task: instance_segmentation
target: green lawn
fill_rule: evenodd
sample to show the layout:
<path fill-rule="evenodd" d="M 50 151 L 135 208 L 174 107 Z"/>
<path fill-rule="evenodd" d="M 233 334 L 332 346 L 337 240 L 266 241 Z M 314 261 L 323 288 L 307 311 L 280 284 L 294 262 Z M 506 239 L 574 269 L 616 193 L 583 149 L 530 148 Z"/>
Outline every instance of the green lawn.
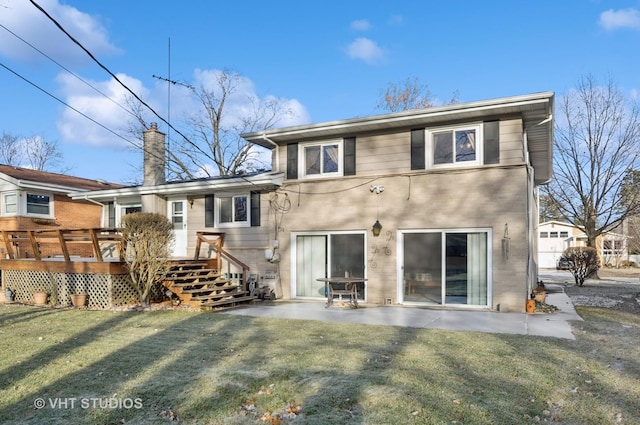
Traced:
<path fill-rule="evenodd" d="M 577 308 L 586 321 L 575 323 L 577 340 L 422 329 L 242 317 L 209 312 L 163 311 L 141 313 L 73 310 L 0 305 L 0 424 L 69 424 L 174 423 L 195 424 L 354 424 L 521 424 L 547 422 L 570 424 L 640 424 L 640 316 L 593 308 Z"/>

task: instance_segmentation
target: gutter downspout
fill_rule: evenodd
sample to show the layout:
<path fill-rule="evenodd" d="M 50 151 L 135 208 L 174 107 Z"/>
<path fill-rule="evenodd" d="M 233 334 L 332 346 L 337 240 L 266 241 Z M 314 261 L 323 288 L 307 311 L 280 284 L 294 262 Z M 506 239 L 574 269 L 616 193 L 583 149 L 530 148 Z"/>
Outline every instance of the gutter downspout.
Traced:
<path fill-rule="evenodd" d="M 535 274 L 532 269 L 533 263 L 533 250 L 532 248 L 534 228 L 532 209 L 533 203 L 532 196 L 533 198 L 534 178 L 534 171 L 530 163 L 528 144 L 528 133 L 526 127 L 524 130 L 524 156 L 527 174 L 527 203 L 526 207 L 527 221 L 527 267 L 526 265 L 527 290 L 526 299 L 528 299 L 533 289 L 534 280 L 537 281 L 537 269 Z"/>
<path fill-rule="evenodd" d="M 537 235 L 537 228 L 536 224 L 539 219 L 535 216 L 535 223 L 532 212 L 534 192 L 535 185 L 534 176 L 535 171 L 532 166 L 530 161 L 528 143 L 528 129 L 524 127 L 524 156 L 527 173 L 527 222 L 528 226 L 527 233 L 527 264 L 526 273 L 528 286 L 527 299 L 533 290 L 534 285 L 537 285 L 538 277 L 538 269 L 532 270 L 534 262 L 532 244 Z M 549 113 L 548 117 L 542 121 L 533 125 L 535 127 L 549 122 L 553 119 L 553 115 Z M 539 195 L 535 201 L 539 209 Z M 536 249 L 538 249 L 536 241 Z"/>
<path fill-rule="evenodd" d="M 275 164 L 275 170 L 271 170 L 276 172 L 280 172 L 279 149 L 279 145 L 274 142 L 267 137 L 266 134 L 263 134 L 262 137 L 263 140 L 270 144 L 274 147 L 274 151 L 273 155 L 276 157 L 272 157 L 272 164 Z"/>

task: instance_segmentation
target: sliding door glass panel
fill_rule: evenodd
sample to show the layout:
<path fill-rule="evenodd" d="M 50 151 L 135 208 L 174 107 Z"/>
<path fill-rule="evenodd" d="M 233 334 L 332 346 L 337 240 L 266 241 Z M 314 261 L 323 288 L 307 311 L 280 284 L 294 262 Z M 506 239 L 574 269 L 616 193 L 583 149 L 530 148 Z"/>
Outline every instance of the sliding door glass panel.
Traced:
<path fill-rule="evenodd" d="M 296 241 L 296 297 L 325 297 L 325 283 L 317 281 L 318 278 L 323 278 L 327 277 L 327 236 L 323 235 L 308 235 L 304 236 L 297 236 Z"/>
<path fill-rule="evenodd" d="M 346 276 L 365 277 L 365 253 L 364 234 L 333 234 L 330 236 L 331 268 L 331 276 L 334 277 Z M 358 299 L 364 299 L 365 291 L 365 283 L 358 283 Z"/>
<path fill-rule="evenodd" d="M 404 267 L 403 290 L 405 301 L 438 303 L 442 304 L 442 233 L 404 233 Z"/>
<path fill-rule="evenodd" d="M 467 236 L 467 303 L 471 305 L 487 305 L 488 301 L 487 296 L 487 233 L 469 233 Z"/>
<path fill-rule="evenodd" d="M 445 255 L 445 303 L 450 304 L 487 305 L 487 233 L 450 233 L 446 236 Z"/>

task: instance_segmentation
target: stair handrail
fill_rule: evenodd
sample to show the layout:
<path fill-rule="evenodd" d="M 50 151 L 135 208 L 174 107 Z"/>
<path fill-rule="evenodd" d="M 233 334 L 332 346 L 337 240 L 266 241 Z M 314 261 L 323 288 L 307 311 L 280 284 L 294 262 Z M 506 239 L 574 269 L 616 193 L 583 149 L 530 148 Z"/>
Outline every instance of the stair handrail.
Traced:
<path fill-rule="evenodd" d="M 194 260 L 199 260 L 201 246 L 203 242 L 208 244 L 216 253 L 216 260 L 217 270 L 220 271 L 222 267 L 222 259 L 223 257 L 228 261 L 234 264 L 238 267 L 242 269 L 242 283 L 243 291 L 247 291 L 247 279 L 250 267 L 231 254 L 224 250 L 223 245 L 225 233 L 223 232 L 208 232 L 198 231 L 196 234 L 196 242 Z M 208 236 L 214 236 L 216 240 L 209 239 Z"/>

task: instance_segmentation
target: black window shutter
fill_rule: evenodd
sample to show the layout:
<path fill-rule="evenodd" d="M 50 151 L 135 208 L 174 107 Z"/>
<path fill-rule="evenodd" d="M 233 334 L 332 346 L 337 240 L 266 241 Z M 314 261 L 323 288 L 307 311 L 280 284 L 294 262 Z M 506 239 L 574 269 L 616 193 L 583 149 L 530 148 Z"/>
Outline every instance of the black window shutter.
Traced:
<path fill-rule="evenodd" d="M 500 151 L 499 128 L 499 121 L 488 121 L 484 123 L 483 133 L 484 137 L 484 164 L 496 164 L 500 163 Z"/>
<path fill-rule="evenodd" d="M 354 137 L 344 138 L 343 155 L 343 168 L 345 176 L 352 175 L 356 175 L 356 150 L 355 146 L 356 138 Z"/>
<path fill-rule="evenodd" d="M 251 212 L 250 218 L 252 227 L 256 227 L 260 226 L 260 192 L 252 191 L 251 194 L 250 204 Z"/>
<path fill-rule="evenodd" d="M 292 143 L 287 145 L 287 179 L 298 179 L 298 143 Z"/>
<path fill-rule="evenodd" d="M 214 195 L 205 195 L 205 227 L 215 227 L 215 208 Z"/>
<path fill-rule="evenodd" d="M 411 131 L 411 170 L 425 169 L 425 129 L 416 129 Z"/>

